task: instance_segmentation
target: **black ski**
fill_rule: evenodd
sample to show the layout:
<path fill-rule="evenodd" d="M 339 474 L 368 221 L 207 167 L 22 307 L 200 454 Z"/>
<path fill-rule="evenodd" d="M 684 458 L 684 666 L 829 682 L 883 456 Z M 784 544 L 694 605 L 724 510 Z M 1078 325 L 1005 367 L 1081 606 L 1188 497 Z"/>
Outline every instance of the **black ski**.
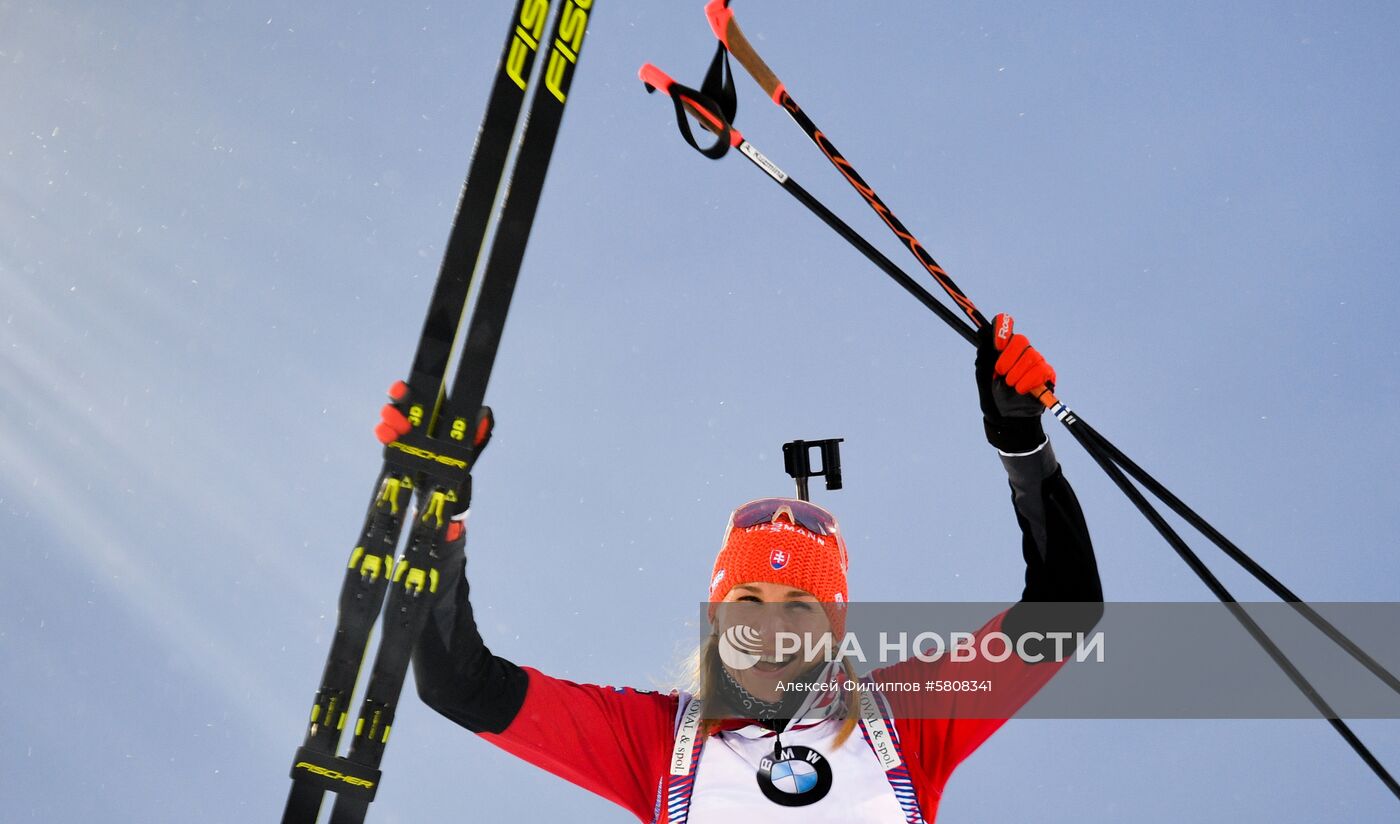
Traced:
<path fill-rule="evenodd" d="M 480 276 L 479 291 L 452 386 L 431 417 L 426 446 L 416 439 L 419 429 L 391 444 L 386 454 L 421 478 L 420 508 L 411 525 L 406 551 L 396 564 L 390 584 L 379 647 L 347 756 L 340 764 L 377 783 L 379 766 L 388 740 L 413 647 L 426 622 L 437 596 L 450 520 L 469 504 L 473 436 L 526 248 L 593 5 L 593 0 L 564 0 L 542 45 L 549 43 L 542 75 L 536 81 L 518 152 L 489 254 Z M 332 811 L 331 824 L 361 824 L 372 795 L 341 791 Z"/>
<path fill-rule="evenodd" d="M 341 590 L 336 630 L 313 707 L 303 746 L 297 751 L 291 772 L 293 784 L 283 815 L 283 824 L 310 824 L 317 819 L 325 790 L 363 793 L 372 799 L 379 777 L 342 769 L 335 754 L 373 626 L 379 617 L 411 496 L 422 475 L 404 461 L 401 450 L 386 451 L 385 464 L 378 477 L 366 518 L 348 565 Z M 512 141 L 552 0 L 518 0 L 472 157 L 470 167 L 403 396 L 398 399 L 424 436 L 434 434 L 435 415 L 424 415 L 426 409 L 435 410 L 443 393 L 446 371 Z M 458 467 L 465 476 L 470 464 Z"/>

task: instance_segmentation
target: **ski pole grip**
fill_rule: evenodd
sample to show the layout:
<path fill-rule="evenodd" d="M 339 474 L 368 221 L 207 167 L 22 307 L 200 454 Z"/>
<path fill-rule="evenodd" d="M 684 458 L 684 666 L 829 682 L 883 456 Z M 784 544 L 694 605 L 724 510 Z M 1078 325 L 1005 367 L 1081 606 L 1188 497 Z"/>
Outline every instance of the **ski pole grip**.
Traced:
<path fill-rule="evenodd" d="M 1051 390 L 1049 384 L 1043 385 L 1035 396 L 1047 409 L 1051 409 L 1060 403 Z"/>
<path fill-rule="evenodd" d="M 658 89 L 670 97 L 671 89 L 674 84 L 674 80 L 660 68 L 650 63 L 646 63 L 639 69 L 639 77 L 646 87 L 649 94 Z"/>
<path fill-rule="evenodd" d="M 719 159 L 732 147 L 738 147 L 744 139 L 741 133 L 729 124 L 718 104 L 700 92 L 676 82 L 665 72 L 653 64 L 647 63 L 640 68 L 639 77 L 649 93 L 659 90 L 670 97 L 675 107 L 678 127 L 686 142 L 702 154 L 712 159 Z M 699 122 L 702 128 L 715 134 L 719 139 L 712 147 L 701 147 L 694 137 L 687 114 Z"/>
<path fill-rule="evenodd" d="M 728 31 L 734 16 L 733 12 L 728 6 L 728 0 L 711 0 L 705 7 L 705 13 L 713 33 L 728 50 L 729 47 Z"/>
<path fill-rule="evenodd" d="M 729 8 L 729 0 L 711 0 L 705 7 L 705 12 L 714 35 L 737 60 L 776 104 L 782 106 L 785 93 L 783 84 L 757 53 L 745 36 L 735 20 L 733 10 Z"/>

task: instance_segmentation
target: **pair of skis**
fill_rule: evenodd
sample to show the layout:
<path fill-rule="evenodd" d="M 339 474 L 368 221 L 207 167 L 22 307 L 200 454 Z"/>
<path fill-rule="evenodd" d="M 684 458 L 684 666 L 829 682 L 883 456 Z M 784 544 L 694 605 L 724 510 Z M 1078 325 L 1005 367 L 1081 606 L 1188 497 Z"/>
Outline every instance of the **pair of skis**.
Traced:
<path fill-rule="evenodd" d="M 989 322 L 851 164 L 800 107 L 739 28 L 728 0 L 711 0 L 704 9 L 719 45 L 701 90 L 683 86 L 652 64 L 643 65 L 639 75 L 649 92 L 661 90 L 671 98 L 683 139 L 700 153 L 717 160 L 733 147 L 973 345 Z M 1128 475 L 1169 507 L 1388 686 L 1400 693 L 1400 680 L 1109 441 L 1055 397 L 1049 385 L 1039 390 L 1038 397 L 1210 590 L 1217 597 L 1393 794 L 1400 798 L 1400 785 L 1301 673 L 1132 482 Z M 753 146 L 732 124 L 737 106 L 728 60 L 731 53 L 776 105 L 781 106 L 918 261 L 972 326 L 929 292 Z M 701 146 L 690 127 L 690 117 L 717 138 L 713 145 Z"/>
<path fill-rule="evenodd" d="M 331 816 L 333 824 L 361 823 L 380 785 L 380 766 L 415 643 L 436 601 L 453 520 L 469 506 L 476 447 L 489 434 L 490 418 L 482 404 L 587 27 L 594 0 L 517 0 L 454 222 L 407 381 L 396 385 L 390 397 L 413 426 L 407 434 L 388 444 L 364 523 L 343 577 L 336 628 L 302 747 L 295 754 L 283 824 L 314 824 L 327 791 L 338 794 Z M 336 755 L 352 696 L 381 608 L 384 615 L 380 641 L 346 756 Z M 536 63 L 541 64 L 510 177 L 505 169 Z M 473 289 L 477 298 L 450 388 L 446 374 Z M 488 257 L 477 266 L 501 185 L 507 187 Z M 405 552 L 395 561 L 395 552 L 416 498 Z"/>

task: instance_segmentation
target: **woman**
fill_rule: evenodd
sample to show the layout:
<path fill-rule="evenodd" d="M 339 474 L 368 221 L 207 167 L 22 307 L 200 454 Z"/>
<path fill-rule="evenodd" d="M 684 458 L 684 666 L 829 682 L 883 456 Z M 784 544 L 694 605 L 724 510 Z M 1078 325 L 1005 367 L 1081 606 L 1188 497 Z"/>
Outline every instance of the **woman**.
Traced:
<path fill-rule="evenodd" d="M 946 698 L 947 715 L 930 717 L 929 694 L 841 688 L 856 677 L 846 661 L 823 662 L 815 650 L 779 658 L 773 639 L 778 627 L 840 639 L 845 619 L 847 555 L 835 518 L 818 506 L 790 499 L 762 499 L 734 511 L 708 587 L 713 631 L 697 654 L 695 692 L 666 694 L 568 682 L 493 656 L 478 634 L 468 596 L 464 554 L 455 551 L 451 584 L 413 653 L 420 697 L 438 712 L 503 749 L 623 806 L 645 822 L 705 824 L 753 820 L 932 822 L 944 785 L 952 770 L 1052 676 L 1059 664 L 1012 659 L 996 666 L 996 697 L 974 692 Z M 1102 594 L 1090 540 L 1076 498 L 1061 472 L 1039 421 L 1043 407 L 1028 394 L 1054 379 L 1054 371 L 1004 315 L 998 315 L 979 346 L 976 374 L 988 441 L 1000 451 L 1009 479 L 1027 567 L 1023 600 L 982 627 L 980 634 L 1048 629 L 1049 617 L 1035 612 L 1034 602 L 1083 602 L 1073 621 L 1057 618 L 1056 631 L 1087 631 L 1100 617 Z M 935 663 L 909 660 L 878 670 L 862 685 L 986 674 L 943 659 Z M 760 626 L 749 656 L 736 649 L 725 629 L 746 623 Z"/>

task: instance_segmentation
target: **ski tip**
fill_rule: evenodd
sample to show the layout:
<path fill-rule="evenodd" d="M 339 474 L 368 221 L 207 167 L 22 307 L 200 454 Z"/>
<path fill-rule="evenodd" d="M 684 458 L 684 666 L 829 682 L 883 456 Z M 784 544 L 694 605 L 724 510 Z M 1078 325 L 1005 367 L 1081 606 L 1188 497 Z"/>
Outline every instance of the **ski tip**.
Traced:
<path fill-rule="evenodd" d="M 669 96 L 671 88 L 674 82 L 670 76 L 653 64 L 647 62 L 639 69 L 639 77 L 646 87 L 648 93 L 659 90 L 665 93 Z"/>
<path fill-rule="evenodd" d="M 705 7 L 705 13 L 715 36 L 728 48 L 728 29 L 734 15 L 732 9 L 728 8 L 728 0 L 711 0 Z"/>

